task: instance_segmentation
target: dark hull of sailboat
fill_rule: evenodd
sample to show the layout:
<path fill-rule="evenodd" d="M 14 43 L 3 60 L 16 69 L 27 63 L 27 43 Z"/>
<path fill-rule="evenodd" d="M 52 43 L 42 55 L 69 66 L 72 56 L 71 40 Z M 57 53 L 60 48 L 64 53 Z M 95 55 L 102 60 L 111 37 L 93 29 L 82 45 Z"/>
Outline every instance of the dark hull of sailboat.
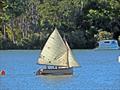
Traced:
<path fill-rule="evenodd" d="M 36 75 L 72 75 L 73 73 L 73 68 L 60 68 L 58 69 L 39 69 L 36 73 Z"/>

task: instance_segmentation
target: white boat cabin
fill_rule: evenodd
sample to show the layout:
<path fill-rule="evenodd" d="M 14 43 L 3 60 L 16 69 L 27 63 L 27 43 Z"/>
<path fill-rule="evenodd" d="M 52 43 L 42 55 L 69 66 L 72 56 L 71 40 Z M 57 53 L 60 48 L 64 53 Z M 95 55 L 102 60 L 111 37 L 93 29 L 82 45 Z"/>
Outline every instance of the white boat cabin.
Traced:
<path fill-rule="evenodd" d="M 98 49 L 119 49 L 120 48 L 118 44 L 117 40 L 101 40 L 103 41 L 99 41 L 98 44 L 99 44 Z"/>

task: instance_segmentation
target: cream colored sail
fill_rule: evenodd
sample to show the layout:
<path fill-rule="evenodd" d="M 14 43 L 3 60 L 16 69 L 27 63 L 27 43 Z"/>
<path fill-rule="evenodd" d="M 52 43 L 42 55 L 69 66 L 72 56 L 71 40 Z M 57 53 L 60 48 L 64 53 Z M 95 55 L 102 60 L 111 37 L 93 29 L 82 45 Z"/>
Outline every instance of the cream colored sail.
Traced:
<path fill-rule="evenodd" d="M 65 43 L 68 49 L 68 59 L 69 67 L 76 67 L 80 66 L 75 59 L 69 46 L 66 40 L 65 39 Z"/>
<path fill-rule="evenodd" d="M 68 66 L 67 61 L 67 53 L 66 55 L 67 50 L 66 46 L 59 33 L 57 29 L 55 29 L 48 39 L 41 53 L 41 56 L 38 61 L 38 64 L 54 65 L 59 66 Z"/>

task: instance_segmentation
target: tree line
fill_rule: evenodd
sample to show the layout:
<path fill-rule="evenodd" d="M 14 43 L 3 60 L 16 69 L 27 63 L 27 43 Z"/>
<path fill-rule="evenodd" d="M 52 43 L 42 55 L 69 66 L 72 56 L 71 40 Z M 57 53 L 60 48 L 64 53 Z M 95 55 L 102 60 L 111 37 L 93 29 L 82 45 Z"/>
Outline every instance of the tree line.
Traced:
<path fill-rule="evenodd" d="M 0 49 L 42 49 L 42 48 L 46 41 L 49 36 L 56 26 L 63 37 L 64 34 L 71 48 L 84 49 L 95 48 L 97 43 L 99 40 L 108 39 L 115 39 L 119 41 L 120 43 L 120 4 L 119 0 L 1 0 L 0 3 Z"/>

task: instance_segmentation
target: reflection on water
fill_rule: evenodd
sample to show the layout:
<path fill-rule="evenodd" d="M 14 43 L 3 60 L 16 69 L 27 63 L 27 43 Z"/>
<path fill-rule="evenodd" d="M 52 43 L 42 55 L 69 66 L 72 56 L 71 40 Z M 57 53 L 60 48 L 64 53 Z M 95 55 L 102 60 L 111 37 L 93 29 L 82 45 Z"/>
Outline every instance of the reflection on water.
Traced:
<path fill-rule="evenodd" d="M 120 50 L 74 50 L 73 53 L 75 56 L 78 62 L 80 63 L 81 67 L 77 68 L 74 68 L 74 74 L 72 75 L 50 75 L 40 76 L 36 76 L 35 73 L 41 66 L 36 64 L 38 56 L 39 56 L 39 50 L 9 50 L 7 51 L 0 51 L 0 69 L 4 69 L 6 72 L 6 76 L 0 77 L 0 90 L 77 90 L 107 90 L 120 90 L 120 63 L 118 63 L 118 57 L 120 54 Z"/>
<path fill-rule="evenodd" d="M 40 75 L 36 77 L 39 77 L 43 79 L 52 80 L 64 80 L 70 78 L 72 78 L 73 75 L 42 75 L 40 76 Z"/>

